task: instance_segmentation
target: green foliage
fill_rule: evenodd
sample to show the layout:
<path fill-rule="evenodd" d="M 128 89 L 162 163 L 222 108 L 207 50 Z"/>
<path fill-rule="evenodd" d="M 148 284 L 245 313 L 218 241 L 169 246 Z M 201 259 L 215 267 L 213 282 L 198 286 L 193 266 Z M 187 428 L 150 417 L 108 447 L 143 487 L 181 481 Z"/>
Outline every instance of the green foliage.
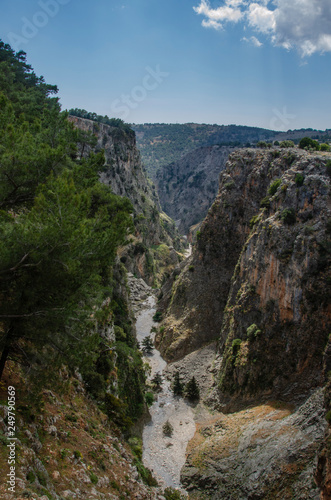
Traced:
<path fill-rule="evenodd" d="M 261 208 L 270 208 L 270 198 L 271 197 L 267 196 L 261 200 L 260 204 Z"/>
<path fill-rule="evenodd" d="M 267 143 L 264 141 L 259 141 L 256 146 L 259 148 L 264 149 L 268 147 Z"/>
<path fill-rule="evenodd" d="M 34 471 L 29 471 L 26 476 L 27 482 L 28 480 L 30 484 L 31 483 L 35 482 L 36 477 L 34 473 L 32 472 Z"/>
<path fill-rule="evenodd" d="M 173 427 L 168 420 L 164 423 L 164 424 L 162 428 L 163 432 L 163 435 L 167 437 L 172 437 L 173 431 Z"/>
<path fill-rule="evenodd" d="M 289 140 L 284 140 L 280 142 L 279 146 L 282 148 L 290 148 L 295 147 L 295 145 L 293 141 Z"/>
<path fill-rule="evenodd" d="M 301 139 L 299 143 L 299 148 L 304 149 L 308 149 L 318 151 L 320 150 L 320 146 L 318 141 L 314 140 L 309 137 L 305 137 Z"/>
<path fill-rule="evenodd" d="M 96 485 L 98 482 L 98 478 L 96 474 L 92 472 L 90 474 L 90 480 L 92 484 Z"/>
<path fill-rule="evenodd" d="M 325 417 L 329 425 L 331 425 L 331 410 L 330 410 L 326 413 Z"/>
<path fill-rule="evenodd" d="M 154 314 L 153 319 L 153 321 L 156 322 L 161 322 L 162 320 L 162 313 L 159 311 L 158 311 Z"/>
<path fill-rule="evenodd" d="M 154 345 L 150 335 L 148 335 L 141 341 L 143 351 L 148 354 L 151 354 L 154 348 Z"/>
<path fill-rule="evenodd" d="M 195 270 L 194 265 L 190 265 L 189 267 L 189 271 L 192 272 L 194 272 L 194 268 Z"/>
<path fill-rule="evenodd" d="M 184 392 L 184 385 L 181 381 L 180 379 L 180 375 L 178 371 L 176 371 L 173 382 L 172 386 L 173 394 L 176 396 L 182 396 Z"/>
<path fill-rule="evenodd" d="M 268 192 L 269 195 L 272 196 L 276 193 L 278 189 L 281 184 L 281 179 L 277 179 L 273 181 L 269 187 Z"/>
<path fill-rule="evenodd" d="M 152 405 L 154 402 L 154 394 L 151 392 L 146 392 L 145 395 L 145 400 L 148 407 L 152 406 Z"/>
<path fill-rule="evenodd" d="M 331 160 L 328 160 L 326 163 L 326 172 L 330 177 L 331 175 Z"/>
<path fill-rule="evenodd" d="M 254 341 L 261 332 L 261 330 L 259 330 L 256 324 L 252 324 L 251 326 L 247 328 L 247 337 L 249 340 L 250 341 Z"/>
<path fill-rule="evenodd" d="M 294 209 L 292 208 L 286 208 L 288 209 L 284 209 L 281 214 L 281 220 L 286 224 L 290 225 L 295 223 L 296 221 L 296 213 Z"/>
<path fill-rule="evenodd" d="M 185 500 L 185 496 L 180 493 L 181 492 L 171 487 L 167 487 L 164 491 L 164 496 L 166 500 Z"/>
<path fill-rule="evenodd" d="M 302 174 L 298 173 L 297 172 L 295 179 L 296 184 L 299 188 L 300 187 L 303 185 L 304 181 L 304 176 Z"/>
<path fill-rule="evenodd" d="M 322 143 L 321 145 L 320 143 L 320 151 L 322 151 L 329 152 L 331 149 L 330 145 L 326 143 Z"/>
<path fill-rule="evenodd" d="M 161 390 L 162 382 L 163 382 L 162 375 L 158 372 L 157 372 L 152 379 L 151 382 L 154 390 L 159 391 Z"/>
<path fill-rule="evenodd" d="M 254 226 L 259 220 L 259 215 L 255 215 L 257 216 L 253 216 L 250 221 L 249 223 L 249 227 L 252 229 Z"/>
<path fill-rule="evenodd" d="M 186 384 L 185 389 L 185 395 L 189 400 L 194 401 L 199 400 L 200 396 L 200 393 L 198 385 L 197 385 L 195 377 L 193 376 L 190 381 Z"/>
<path fill-rule="evenodd" d="M 70 115 L 87 119 L 115 127 L 120 129 L 128 133 L 133 137 L 134 133 L 129 124 L 126 123 L 122 120 L 118 118 L 109 118 L 106 114 L 105 116 L 99 115 L 93 112 L 89 112 L 83 109 L 74 108 L 76 109 L 70 109 L 69 112 Z"/>

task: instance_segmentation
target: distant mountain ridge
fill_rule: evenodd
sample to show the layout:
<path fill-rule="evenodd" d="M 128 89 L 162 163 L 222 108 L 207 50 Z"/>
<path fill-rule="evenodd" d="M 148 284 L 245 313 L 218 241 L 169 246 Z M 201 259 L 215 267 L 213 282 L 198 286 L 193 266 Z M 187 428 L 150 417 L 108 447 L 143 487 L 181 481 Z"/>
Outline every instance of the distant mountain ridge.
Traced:
<path fill-rule="evenodd" d="M 136 133 L 137 145 L 140 150 L 143 163 L 150 177 L 155 179 L 157 171 L 173 162 L 177 161 L 184 155 L 197 148 L 204 146 L 220 145 L 233 147 L 238 146 L 245 146 L 249 144 L 254 144 L 260 141 L 269 141 L 289 139 L 296 141 L 305 136 L 321 139 L 323 137 L 331 139 L 331 130 L 324 131 L 311 129 L 290 130 L 286 132 L 281 132 L 255 127 L 236 125 L 198 124 L 194 123 L 178 124 L 147 123 L 143 124 L 132 124 L 132 128 Z"/>

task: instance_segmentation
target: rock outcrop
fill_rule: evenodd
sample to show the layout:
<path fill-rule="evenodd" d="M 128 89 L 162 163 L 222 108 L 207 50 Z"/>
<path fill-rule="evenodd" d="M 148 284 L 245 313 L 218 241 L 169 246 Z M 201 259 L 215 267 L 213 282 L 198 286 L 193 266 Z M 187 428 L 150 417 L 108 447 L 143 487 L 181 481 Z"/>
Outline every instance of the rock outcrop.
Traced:
<path fill-rule="evenodd" d="M 291 149 L 266 151 L 241 150 L 233 153 L 222 175 L 219 194 L 202 227 L 191 260 L 174 282 L 162 333 L 157 336 L 161 350 L 169 360 L 177 359 L 214 339 L 219 338 L 222 358 L 220 382 L 224 394 L 239 395 L 264 394 L 291 398 L 323 383 L 323 362 L 331 329 L 330 302 L 330 178 L 325 167 L 328 157 Z"/>
<path fill-rule="evenodd" d="M 100 181 L 110 186 L 114 194 L 128 198 L 133 205 L 134 213 L 135 234 L 131 239 L 131 244 L 121 250 L 120 254 L 122 261 L 129 271 L 144 279 L 150 284 L 158 285 L 162 279 L 164 272 L 168 272 L 171 267 L 172 261 L 164 262 L 158 251 L 159 245 L 165 245 L 170 250 L 175 247 L 177 251 L 182 249 L 179 235 L 176 230 L 174 222 L 161 210 L 155 186 L 148 178 L 141 161 L 140 154 L 136 146 L 136 140 L 134 131 L 120 128 L 74 116 L 69 116 L 69 120 L 73 122 L 77 128 L 95 138 L 95 143 L 91 145 L 91 141 L 82 142 L 79 154 L 84 157 L 92 151 L 97 152 L 103 150 L 105 155 L 105 164 L 100 175 Z M 176 263 L 178 263 L 178 258 L 176 253 Z"/>
<path fill-rule="evenodd" d="M 209 209 L 217 194 L 220 173 L 224 170 L 229 155 L 233 148 L 215 145 L 208 147 L 201 147 L 187 154 L 177 161 L 160 170 L 157 175 L 156 181 L 162 209 L 177 222 L 179 231 L 184 234 L 188 233 L 191 226 L 203 221 Z"/>

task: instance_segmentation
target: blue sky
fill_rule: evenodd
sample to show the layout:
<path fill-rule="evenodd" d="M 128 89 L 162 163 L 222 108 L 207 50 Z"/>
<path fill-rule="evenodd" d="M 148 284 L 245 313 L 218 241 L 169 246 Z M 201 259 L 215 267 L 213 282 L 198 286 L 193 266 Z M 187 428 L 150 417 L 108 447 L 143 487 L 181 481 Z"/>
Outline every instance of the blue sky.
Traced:
<path fill-rule="evenodd" d="M 63 108 L 77 107 L 121 118 L 130 123 L 158 122 L 173 123 L 187 122 L 250 125 L 283 130 L 305 127 L 323 129 L 331 127 L 331 0 L 241 0 L 82 0 L 1 0 L 0 37 L 18 49 L 24 49 L 37 74 L 44 75 L 48 83 L 57 84 Z"/>

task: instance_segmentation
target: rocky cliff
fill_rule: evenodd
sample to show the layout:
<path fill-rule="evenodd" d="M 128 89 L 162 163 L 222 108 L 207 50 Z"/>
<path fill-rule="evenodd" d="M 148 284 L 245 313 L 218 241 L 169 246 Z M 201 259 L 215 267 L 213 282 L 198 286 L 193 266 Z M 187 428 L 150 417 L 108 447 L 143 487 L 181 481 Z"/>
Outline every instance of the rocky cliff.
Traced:
<path fill-rule="evenodd" d="M 202 221 L 205 217 L 209 209 L 217 194 L 218 189 L 219 175 L 225 167 L 229 154 L 234 149 L 228 147 L 215 145 L 208 147 L 201 147 L 187 154 L 177 161 L 160 170 L 157 175 L 156 181 L 161 204 L 164 211 L 177 222 L 179 231 L 183 234 L 187 234 L 190 227 Z"/>
<path fill-rule="evenodd" d="M 158 342 L 163 353 L 169 360 L 178 360 L 205 344 L 218 339 L 218 353 L 214 367 L 214 391 L 203 399 L 215 409 L 222 412 L 201 423 L 191 444 L 187 463 L 182 472 L 182 480 L 190 490 L 190 498 L 309 498 L 314 499 L 323 498 L 330 499 L 330 434 L 325 417 L 330 421 L 330 389 L 326 390 L 323 404 L 323 390 L 330 372 L 331 292 L 331 213 L 330 190 L 331 154 L 311 153 L 292 148 L 285 150 L 275 149 L 269 151 L 239 150 L 231 154 L 220 181 L 219 193 L 202 226 L 191 258 L 173 273 L 172 278 L 163 289 L 159 306 L 165 317 L 158 334 Z"/>
<path fill-rule="evenodd" d="M 129 271 L 143 278 L 150 284 L 160 284 L 164 272 L 169 272 L 174 263 L 178 263 L 178 257 L 176 251 L 182 249 L 180 239 L 173 221 L 161 210 L 155 186 L 148 178 L 141 161 L 140 154 L 136 146 L 136 140 L 134 131 L 129 129 L 123 129 L 83 118 L 69 115 L 69 119 L 78 128 L 89 135 L 89 140 L 82 141 L 80 150 L 78 154 L 82 156 L 88 155 L 91 150 L 95 152 L 104 150 L 105 158 L 105 164 L 100 176 L 100 181 L 110 186 L 115 194 L 129 198 L 134 208 L 134 222 L 136 231 L 131 244 L 121 250 L 121 258 Z M 94 140 L 91 145 L 91 135 Z"/>
<path fill-rule="evenodd" d="M 327 350 L 331 323 L 329 298 L 330 294 L 330 180 L 326 166 L 328 157 L 291 149 L 266 151 L 243 150 L 233 153 L 221 178 L 219 194 L 203 225 L 191 260 L 174 282 L 163 331 L 159 336 L 160 347 L 169 360 L 178 358 L 213 339 L 220 338 L 220 352 L 223 356 L 220 374 L 220 385 L 225 394 L 274 394 L 289 398 L 294 394 L 306 394 L 309 388 L 318 386 L 323 380 L 323 361 L 329 363 L 324 354 Z"/>

